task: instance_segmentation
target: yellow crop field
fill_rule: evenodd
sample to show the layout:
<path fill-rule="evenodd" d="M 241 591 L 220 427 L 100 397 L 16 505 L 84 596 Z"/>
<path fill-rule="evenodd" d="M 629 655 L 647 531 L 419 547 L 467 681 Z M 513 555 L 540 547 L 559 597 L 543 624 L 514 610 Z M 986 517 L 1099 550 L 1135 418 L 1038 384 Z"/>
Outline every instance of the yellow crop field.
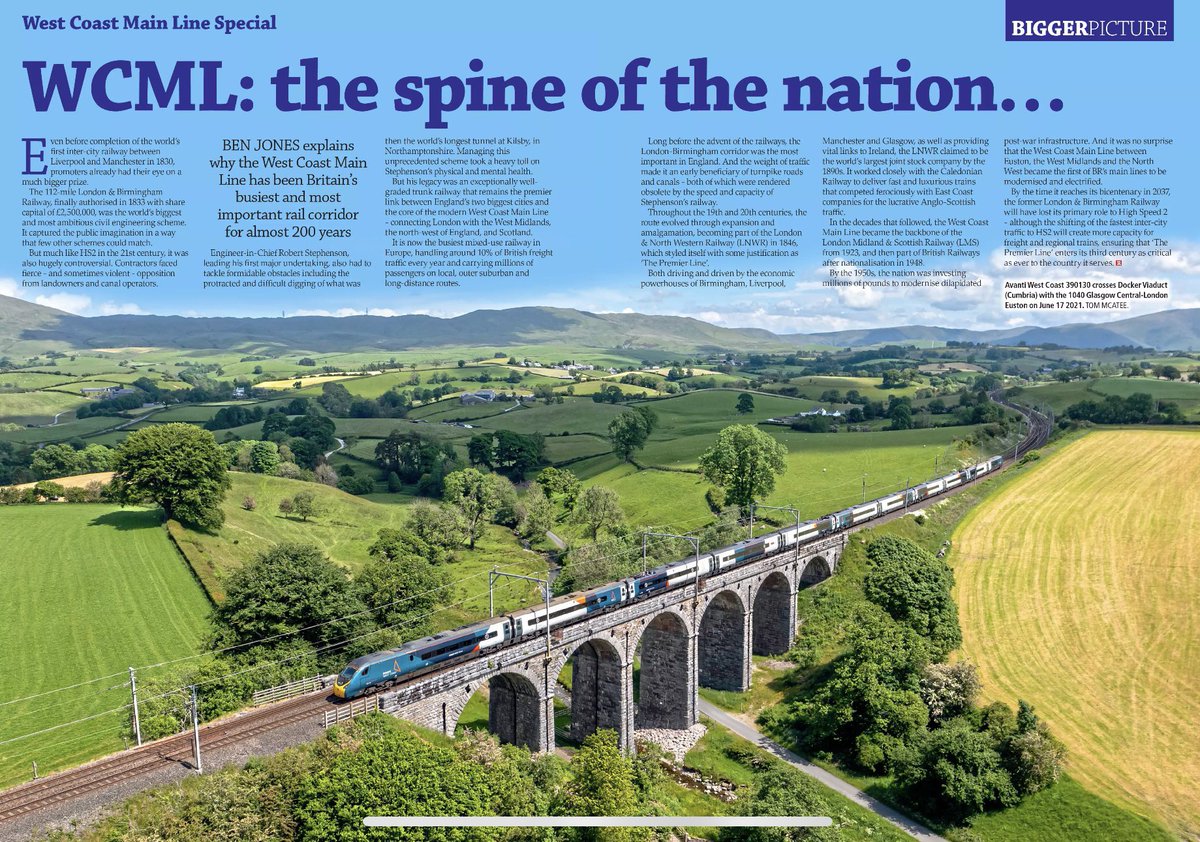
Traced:
<path fill-rule="evenodd" d="M 988 699 L 1029 700 L 1069 748 L 1069 774 L 1094 792 L 1163 822 L 1185 837 L 1200 836 L 1200 543 L 1200 434 L 1185 431 L 1113 430 L 1092 433 L 1064 448 L 976 509 L 955 532 L 953 558 L 964 636 L 963 655 L 978 665 Z"/>
<path fill-rule="evenodd" d="M 364 376 L 360 374 L 332 374 L 328 375 L 317 375 L 278 380 L 266 381 L 256 384 L 258 388 L 273 390 L 279 390 L 292 389 L 297 379 L 301 380 L 302 387 L 309 387 L 326 383 L 354 379 L 360 379 Z"/>

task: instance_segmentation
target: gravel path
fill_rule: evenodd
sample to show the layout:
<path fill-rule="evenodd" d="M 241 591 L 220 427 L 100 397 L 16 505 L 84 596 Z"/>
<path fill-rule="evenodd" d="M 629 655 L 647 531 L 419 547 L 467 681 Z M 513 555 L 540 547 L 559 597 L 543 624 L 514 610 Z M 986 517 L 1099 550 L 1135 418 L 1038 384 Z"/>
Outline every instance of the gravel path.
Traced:
<path fill-rule="evenodd" d="M 947 842 L 947 840 L 926 827 L 807 760 L 782 747 L 765 737 L 753 726 L 733 716 L 702 698 L 699 704 L 700 712 L 729 730 L 779 757 L 818 781 L 886 820 L 914 838 L 926 842 Z"/>

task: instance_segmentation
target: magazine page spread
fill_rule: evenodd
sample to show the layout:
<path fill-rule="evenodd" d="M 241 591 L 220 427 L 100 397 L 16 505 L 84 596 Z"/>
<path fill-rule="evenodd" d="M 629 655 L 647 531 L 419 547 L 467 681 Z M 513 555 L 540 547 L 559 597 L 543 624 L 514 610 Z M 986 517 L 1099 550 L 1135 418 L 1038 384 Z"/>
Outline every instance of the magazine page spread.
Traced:
<path fill-rule="evenodd" d="M 721 6 L 493 4 L 73 4 L 13 5 L 1 19 L 6 160 L 0 286 L 0 838 L 6 840 L 950 840 L 1199 839 L 1200 568 L 1193 538 L 1200 505 L 1200 368 L 1193 6 L 1168 0 L 1041 0 Z"/>

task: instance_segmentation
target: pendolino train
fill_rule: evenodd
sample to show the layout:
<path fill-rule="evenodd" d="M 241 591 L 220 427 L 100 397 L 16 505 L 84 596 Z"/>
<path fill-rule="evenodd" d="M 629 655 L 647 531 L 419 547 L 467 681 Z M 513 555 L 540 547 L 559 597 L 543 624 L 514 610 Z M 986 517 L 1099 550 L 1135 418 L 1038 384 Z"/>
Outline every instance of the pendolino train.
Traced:
<path fill-rule="evenodd" d="M 638 576 L 564 596 L 545 604 L 416 640 L 395 649 L 372 653 L 352 660 L 334 680 L 334 695 L 348 699 L 393 686 L 406 676 L 452 660 L 464 658 L 574 622 L 590 614 L 682 586 L 728 569 L 803 545 L 952 490 L 1000 467 L 1003 457 L 998 456 L 932 480 L 835 513 L 722 548 L 662 565 Z"/>

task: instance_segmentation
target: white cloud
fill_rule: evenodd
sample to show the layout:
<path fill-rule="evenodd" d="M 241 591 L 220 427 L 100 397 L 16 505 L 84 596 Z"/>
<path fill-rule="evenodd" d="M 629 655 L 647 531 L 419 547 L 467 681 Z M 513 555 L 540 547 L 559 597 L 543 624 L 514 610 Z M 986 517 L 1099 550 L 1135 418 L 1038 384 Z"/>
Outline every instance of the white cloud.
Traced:
<path fill-rule="evenodd" d="M 102 302 L 96 309 L 100 315 L 148 315 L 147 311 L 141 308 L 138 304 L 130 302 L 119 303 L 117 302 Z"/>
<path fill-rule="evenodd" d="M 856 310 L 870 310 L 876 308 L 883 299 L 883 294 L 879 288 L 864 286 L 845 286 L 837 288 L 837 296 L 839 301 L 843 306 Z"/>
<path fill-rule="evenodd" d="M 38 295 L 33 299 L 34 303 L 79 315 L 85 315 L 92 305 L 91 299 L 87 296 L 68 293 L 56 293 L 48 295 Z"/>
<path fill-rule="evenodd" d="M 1152 266 L 1163 271 L 1181 274 L 1200 274 L 1200 246 L 1188 243 L 1184 243 L 1172 247 L 1170 256 L 1156 256 L 1148 259 L 1148 263 Z"/>
<path fill-rule="evenodd" d="M 106 301 L 96 304 L 89 296 L 71 293 L 60 293 L 29 295 L 30 290 L 22 287 L 18 282 L 11 278 L 0 278 L 0 294 L 30 301 L 39 305 L 82 316 L 131 314 L 136 315 L 144 315 L 149 314 L 139 305 L 132 302 L 120 302 Z"/>

